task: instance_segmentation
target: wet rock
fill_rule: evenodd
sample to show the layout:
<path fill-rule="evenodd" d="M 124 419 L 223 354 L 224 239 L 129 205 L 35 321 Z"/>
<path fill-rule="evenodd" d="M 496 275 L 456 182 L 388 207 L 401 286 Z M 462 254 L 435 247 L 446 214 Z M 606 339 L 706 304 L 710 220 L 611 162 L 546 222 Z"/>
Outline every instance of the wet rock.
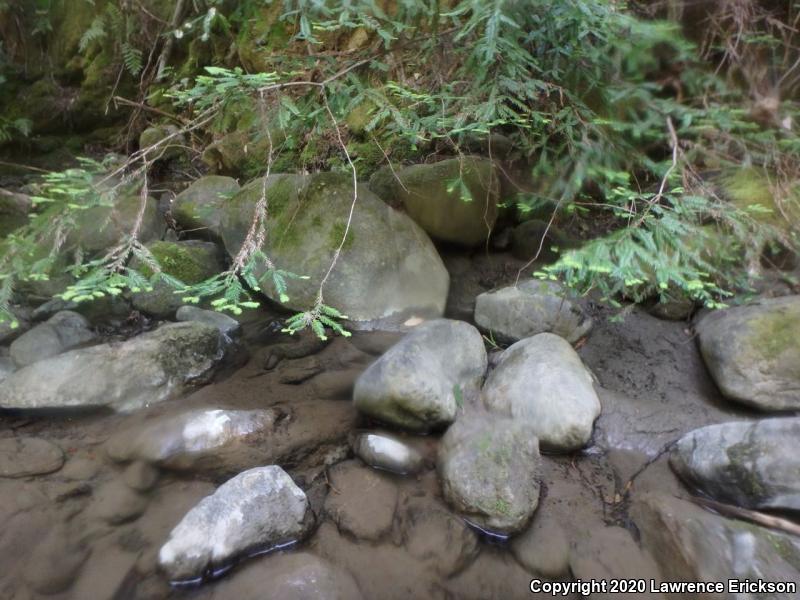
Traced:
<path fill-rule="evenodd" d="M 554 452 L 569 452 L 583 447 L 591 437 L 593 424 L 602 409 L 594 389 L 591 376 L 575 351 L 563 338 L 549 333 L 543 333 L 514 344 L 505 351 L 497 368 L 491 372 L 484 385 L 483 394 L 485 404 L 490 409 L 528 422 L 539 439 L 542 449 Z"/>
<path fill-rule="evenodd" d="M 362 595 L 356 582 L 349 572 L 335 566 L 328 561 L 306 552 L 271 555 L 238 571 L 234 576 L 215 585 L 212 598 L 218 600 L 225 600 L 233 598 L 240 600 L 260 600 L 264 598 L 265 590 L 269 590 L 269 600 L 362 600 Z"/>
<path fill-rule="evenodd" d="M 26 558 L 23 577 L 31 589 L 39 593 L 47 595 L 55 594 L 63 591 L 71 586 L 89 554 L 88 548 L 77 541 L 65 524 L 59 523 L 52 528 L 36 547 L 31 555 Z"/>
<path fill-rule="evenodd" d="M 726 581 L 731 578 L 772 581 L 800 581 L 800 541 L 793 536 L 765 529 L 740 521 L 729 520 L 702 509 L 689 502 L 672 497 L 645 494 L 635 499 L 631 514 L 641 534 L 643 546 L 656 558 L 665 581 Z"/>
<path fill-rule="evenodd" d="M 135 520 L 144 513 L 147 507 L 147 498 L 129 487 L 121 479 L 115 479 L 102 485 L 94 495 L 93 502 L 90 508 L 91 514 L 110 524 L 115 525 Z"/>
<path fill-rule="evenodd" d="M 531 572 L 549 578 L 560 578 L 568 574 L 570 553 L 569 543 L 563 530 L 557 521 L 544 515 L 538 514 L 534 516 L 532 524 L 523 532 L 512 540 L 511 549 L 515 557 L 521 565 Z"/>
<path fill-rule="evenodd" d="M 188 305 L 179 307 L 176 313 L 176 320 L 180 322 L 184 322 L 188 321 L 204 323 L 218 328 L 221 333 L 231 338 L 240 332 L 240 325 L 237 320 L 221 312 L 201 309 L 197 307 Z"/>
<path fill-rule="evenodd" d="M 540 485 L 538 480 L 540 461 L 536 432 L 528 421 L 520 419 L 514 420 L 487 414 L 475 414 L 462 416 L 442 437 L 437 465 L 445 499 L 470 522 L 485 530 L 508 536 L 524 529 L 538 505 Z"/>
<path fill-rule="evenodd" d="M 93 408 L 108 407 L 121 412 L 127 412 L 180 396 L 190 385 L 206 382 L 223 355 L 223 347 L 221 337 L 217 329 L 200 323 L 178 323 L 165 325 L 156 330 L 124 342 L 115 342 L 70 351 L 25 367 L 8 377 L 0 388 L 0 407 L 18 409 Z"/>
<path fill-rule="evenodd" d="M 278 369 L 278 382 L 291 385 L 298 385 L 308 380 L 323 372 L 323 367 L 313 356 L 307 359 L 300 359 L 294 360 L 289 363 L 282 363 Z"/>
<path fill-rule="evenodd" d="M 48 321 L 36 326 L 19 337 L 10 345 L 10 355 L 15 364 L 19 367 L 23 367 L 44 359 L 60 354 L 65 351 L 95 339 L 96 335 L 91 331 L 89 322 L 82 315 L 69 311 L 61 311 L 52 316 Z"/>
<path fill-rule="evenodd" d="M 474 320 L 480 328 L 489 332 L 498 342 L 514 342 L 544 332 L 553 332 L 573 344 L 590 332 L 593 322 L 574 301 L 570 300 L 565 290 L 557 283 L 532 280 L 520 284 L 481 294 L 476 299 Z"/>
<path fill-rule="evenodd" d="M 358 210 L 354 212 L 349 232 L 336 266 L 326 283 L 325 302 L 347 314 L 353 327 L 370 328 L 381 322 L 405 321 L 409 316 L 434 317 L 443 314 L 450 279 L 430 239 L 408 216 L 389 207 L 365 188 L 358 191 Z M 270 202 L 265 251 L 277 265 L 302 265 L 302 271 L 309 279 L 291 279 L 288 284 L 288 300 L 282 303 L 292 310 L 305 310 L 315 302 L 320 281 L 328 270 L 334 254 L 340 246 L 353 199 L 352 179 L 345 174 L 318 173 L 309 175 L 278 174 L 251 182 L 223 205 L 222 236 L 228 253 L 235 257 L 248 233 L 255 209 L 265 189 Z M 280 301 L 270 280 L 266 277 L 261 290 L 274 301 Z"/>
<path fill-rule="evenodd" d="M 197 284 L 215 275 L 224 269 L 221 249 L 214 243 L 194 240 L 179 242 L 158 241 L 146 246 L 157 261 L 163 273 L 188 285 Z M 176 294 L 176 288 L 163 281 L 155 281 L 151 291 L 138 292 L 131 295 L 131 302 L 136 309 L 159 318 L 171 318 L 184 303 L 182 294 Z M 135 259 L 132 266 L 149 278 L 152 274 L 150 267 Z"/>
<path fill-rule="evenodd" d="M 329 473 L 332 490 L 325 499 L 325 511 L 336 524 L 340 530 L 349 533 L 359 540 L 377 540 L 387 533 L 392 526 L 398 497 L 397 487 L 386 477 L 369 468 L 365 468 L 354 461 L 348 461 L 334 466 Z"/>
<path fill-rule="evenodd" d="M 203 177 L 194 182 L 185 190 L 176 196 L 172 205 L 172 215 L 183 230 L 189 231 L 194 235 L 204 235 L 213 239 L 219 239 L 220 235 L 221 204 L 240 190 L 240 186 L 234 178 L 212 175 Z"/>
<path fill-rule="evenodd" d="M 400 474 L 413 474 L 421 470 L 424 465 L 424 460 L 421 454 L 411 447 L 390 435 L 366 432 L 357 434 L 353 437 L 351 444 L 355 454 L 368 465 L 377 468 Z"/>
<path fill-rule="evenodd" d="M 403 507 L 400 526 L 404 545 L 410 555 L 424 562 L 442 577 L 450 577 L 464 570 L 475 558 L 480 550 L 476 533 L 461 519 L 453 515 L 444 507 L 434 502 L 417 499 L 410 499 L 409 503 Z"/>
<path fill-rule="evenodd" d="M 264 443 L 266 435 L 272 430 L 276 420 L 276 413 L 271 410 L 257 410 L 247 411 L 198 409 L 171 416 L 162 417 L 135 427 L 124 429 L 110 438 L 106 447 L 108 455 L 114 460 L 123 462 L 132 461 L 141 461 L 176 470 L 213 470 L 226 468 L 229 455 L 236 453 L 239 446 L 249 443 Z"/>
<path fill-rule="evenodd" d="M 172 581 L 193 580 L 218 570 L 237 558 L 259 550 L 291 542 L 303 537 L 312 523 L 308 513 L 308 502 L 305 494 L 279 466 L 269 466 L 250 469 L 229 480 L 190 510 L 172 531 L 159 553 L 159 565 Z"/>
<path fill-rule="evenodd" d="M 474 246 L 487 240 L 497 218 L 497 205 L 499 197 L 499 180 L 494 163 L 490 160 L 478 157 L 465 156 L 429 164 L 419 164 L 395 170 L 379 170 L 370 180 L 370 188 L 383 200 L 394 206 L 402 206 L 408 215 L 435 239 L 470 246 Z M 460 184 L 453 185 L 454 180 Z"/>
<path fill-rule="evenodd" d="M 465 405 L 470 404 L 477 395 L 480 384 L 487 367 L 487 358 L 482 339 L 478 331 L 470 325 L 462 322 L 441 319 L 422 324 L 408 334 L 368 368 L 357 381 L 354 390 L 354 405 L 363 414 L 389 424 L 416 431 L 425 431 L 453 422 L 460 402 Z"/>
<path fill-rule="evenodd" d="M 142 461 L 135 461 L 128 466 L 123 473 L 122 478 L 126 485 L 133 490 L 141 492 L 147 491 L 153 488 L 158 481 L 160 475 L 158 469 L 154 467 L 150 464 Z"/>
<path fill-rule="evenodd" d="M 587 538 L 575 546 L 570 559 L 570 567 L 575 578 L 585 581 L 594 580 L 636 580 L 643 579 L 646 583 L 645 590 L 635 589 L 635 598 L 664 599 L 664 594 L 650 591 L 650 581 L 661 582 L 661 577 L 658 566 L 648 552 L 641 550 L 628 531 L 620 527 L 606 527 L 593 530 Z M 619 597 L 618 593 L 605 592 L 607 593 L 592 593 L 590 597 L 605 600 Z"/>
<path fill-rule="evenodd" d="M 800 510 L 800 455 L 796 452 L 797 441 L 800 437 L 800 417 L 766 419 L 754 422 L 744 421 L 707 426 L 693 431 L 683 437 L 673 449 L 669 462 L 678 475 L 689 485 L 723 502 L 754 509 Z"/>
<path fill-rule="evenodd" d="M 51 473 L 60 469 L 64 463 L 64 452 L 60 447 L 53 443 L 43 439 L 28 437 L 16 437 L 12 438 L 0 439 L 0 477 L 18 478 Z"/>
<path fill-rule="evenodd" d="M 727 398 L 758 409 L 767 411 L 800 409 L 800 296 L 788 296 L 779 298 L 760 300 L 757 304 L 735 307 L 710 313 L 701 318 L 696 326 L 700 351 L 712 376 L 722 392 Z"/>

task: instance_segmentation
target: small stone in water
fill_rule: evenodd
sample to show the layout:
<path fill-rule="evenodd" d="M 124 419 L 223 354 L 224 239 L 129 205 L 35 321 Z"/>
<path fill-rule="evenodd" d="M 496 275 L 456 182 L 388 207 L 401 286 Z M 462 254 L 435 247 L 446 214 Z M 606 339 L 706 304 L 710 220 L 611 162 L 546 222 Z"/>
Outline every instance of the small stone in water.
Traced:
<path fill-rule="evenodd" d="M 412 474 L 421 470 L 424 463 L 422 455 L 414 449 L 402 442 L 388 435 L 371 433 L 364 433 L 356 436 L 351 443 L 355 454 L 370 466 L 402 474 Z"/>

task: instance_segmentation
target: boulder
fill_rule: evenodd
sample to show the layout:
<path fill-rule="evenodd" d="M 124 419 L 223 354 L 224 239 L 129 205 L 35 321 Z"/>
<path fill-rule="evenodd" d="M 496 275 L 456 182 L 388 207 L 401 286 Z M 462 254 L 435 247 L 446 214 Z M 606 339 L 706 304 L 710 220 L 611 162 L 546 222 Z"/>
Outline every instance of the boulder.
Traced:
<path fill-rule="evenodd" d="M 554 248 L 561 252 L 574 247 L 578 244 L 550 222 L 536 219 L 532 219 L 524 222 L 515 227 L 511 234 L 511 250 L 514 257 L 523 260 L 532 260 L 535 256 L 537 264 L 544 264 L 554 262 L 560 258 L 560 254 Z"/>
<path fill-rule="evenodd" d="M 147 160 L 151 162 L 158 160 L 167 161 L 179 158 L 187 155 L 188 147 L 187 149 L 185 137 L 176 125 L 168 124 L 167 125 L 153 126 L 147 128 L 140 134 L 139 141 L 139 147 L 141 151 L 146 152 Z"/>
<path fill-rule="evenodd" d="M 0 477 L 13 478 L 26 477 L 51 473 L 59 470 L 63 466 L 65 459 L 63 450 L 55 444 L 44 439 L 29 437 L 14 437 L 12 438 L 0 439 Z"/>
<path fill-rule="evenodd" d="M 15 340 L 10 347 L 10 355 L 15 364 L 19 367 L 24 367 L 38 361 L 58 355 L 65 351 L 95 339 L 96 335 L 90 328 L 89 322 L 82 315 L 69 311 L 61 311 L 52 316 L 48 321 L 34 327 Z"/>
<path fill-rule="evenodd" d="M 475 328 L 464 322 L 441 319 L 419 325 L 370 366 L 357 380 L 353 395 L 355 407 L 365 415 L 391 425 L 416 431 L 427 431 L 453 422 L 459 405 L 472 403 L 478 393 L 487 365 L 487 357 L 481 336 Z"/>
<path fill-rule="evenodd" d="M 411 219 L 382 202 L 364 187 L 359 187 L 356 208 L 352 214 L 351 226 L 337 262 L 324 287 L 324 301 L 346 314 L 355 326 L 363 328 L 375 327 L 381 320 L 401 323 L 412 315 L 423 317 L 439 316 L 443 313 L 449 284 L 449 276 L 430 239 Z M 318 173 L 309 175 L 278 174 L 251 182 L 224 204 L 221 229 L 226 249 L 232 257 L 237 254 L 250 228 L 257 205 L 264 192 L 268 205 L 267 233 L 264 251 L 277 267 L 309 278 L 288 280 L 287 299 L 277 292 L 270 278 L 265 278 L 260 287 L 266 295 L 293 310 L 306 310 L 315 304 L 321 282 L 329 270 L 334 256 L 342 242 L 354 195 L 350 176 L 333 173 Z M 258 267 L 256 275 L 264 274 L 264 268 Z"/>
<path fill-rule="evenodd" d="M 192 471 L 219 468 L 225 465 L 228 455 L 236 453 L 244 444 L 257 441 L 262 443 L 275 424 L 276 414 L 271 410 L 262 409 L 245 411 L 210 409 L 197 409 L 174 415 L 148 421 L 137 427 L 127 426 L 110 438 L 106 447 L 109 457 L 118 462 L 142 461 L 171 469 Z"/>
<path fill-rule="evenodd" d="M 191 509 L 171 532 L 167 541 L 160 549 L 158 559 L 160 567 L 172 581 L 191 581 L 216 573 L 228 566 L 234 559 L 296 541 L 306 534 L 313 521 L 308 510 L 308 500 L 305 494 L 279 466 L 266 466 L 248 470 L 230 479 Z"/>
<path fill-rule="evenodd" d="M 723 502 L 758 510 L 800 510 L 800 457 L 796 451 L 797 441 L 800 437 L 800 417 L 766 419 L 754 422 L 742 421 L 707 426 L 688 433 L 673 448 L 670 458 L 671 467 L 689 486 Z"/>
<path fill-rule="evenodd" d="M 370 179 L 370 188 L 385 201 L 394 206 L 402 206 L 408 215 L 435 239 L 467 246 L 473 246 L 486 242 L 496 221 L 500 185 L 496 167 L 491 160 L 472 156 L 464 156 L 429 164 L 419 164 L 396 170 L 381 169 Z"/>
<path fill-rule="evenodd" d="M 369 466 L 399 474 L 413 474 L 419 472 L 424 465 L 424 460 L 421 454 L 405 443 L 387 434 L 364 432 L 353 436 L 351 443 L 354 453 Z"/>
<path fill-rule="evenodd" d="M 158 262 L 162 272 L 186 284 L 197 284 L 221 272 L 224 268 L 222 254 L 219 247 L 214 243 L 191 240 L 180 242 L 159 241 L 147 246 L 149 250 Z M 170 318 L 184 303 L 181 293 L 177 295 L 173 286 L 159 280 L 154 283 L 152 291 L 143 291 L 132 294 L 131 301 L 136 309 L 160 318 Z M 147 277 L 153 276 L 152 269 L 135 260 L 133 266 Z"/>
<path fill-rule="evenodd" d="M 442 486 L 443 496 L 467 521 L 483 530 L 504 536 L 519 532 L 525 528 L 538 505 L 540 488 L 539 480 L 540 462 L 538 443 L 535 430 L 528 421 L 477 413 L 464 415 L 449 429 L 441 441 L 437 466 Z"/>
<path fill-rule="evenodd" d="M 476 324 L 482 329 L 490 333 L 496 341 L 503 343 L 512 343 L 537 334 L 547 332 L 555 333 L 573 344 L 588 334 L 593 324 L 592 319 L 585 315 L 580 306 L 572 300 L 564 289 L 558 283 L 533 280 L 529 280 L 515 286 L 511 286 L 478 295 L 476 299 L 474 316 Z"/>
<path fill-rule="evenodd" d="M 9 357 L 5 356 L 0 356 L 0 382 L 1 382 L 10 375 L 16 370 L 16 366 L 13 361 Z"/>
<path fill-rule="evenodd" d="M 207 324 L 215 327 L 224 335 L 228 337 L 232 337 L 238 334 L 241 328 L 239 322 L 235 319 L 223 313 L 216 311 L 202 309 L 194 306 L 186 305 L 179 308 L 176 313 L 176 320 L 182 322 L 198 322 Z"/>
<path fill-rule="evenodd" d="M 783 582 L 800 582 L 800 542 L 797 537 L 765 529 L 745 522 L 726 519 L 684 500 L 668 496 L 645 494 L 634 500 L 631 515 L 641 535 L 642 544 L 658 562 L 664 581 L 685 581 L 726 582 L 730 578 Z M 699 598 L 719 598 L 714 594 L 691 596 Z M 749 594 L 735 594 L 731 598 L 750 598 Z"/>
<path fill-rule="evenodd" d="M 711 374 L 725 397 L 763 411 L 800 410 L 800 295 L 770 299 L 764 299 L 755 304 L 736 307 L 709 313 L 699 320 L 696 327 L 700 351 Z"/>
<path fill-rule="evenodd" d="M 601 412 L 601 405 L 593 386 L 592 377 L 571 345 L 561 337 L 550 333 L 543 333 L 522 340 L 509 347 L 501 356 L 499 365 L 489 374 L 483 389 L 484 402 L 487 408 L 529 423 L 538 438 L 542 449 L 553 452 L 570 452 L 582 448 L 591 438 L 594 422 Z"/>
<path fill-rule="evenodd" d="M 114 342 L 66 352 L 55 357 L 37 362 L 17 371 L 7 378 L 0 387 L 0 408 L 15 409 L 83 409 L 107 407 L 124 413 L 178 397 L 191 385 L 208 381 L 223 354 L 223 345 L 218 329 L 199 323 L 177 323 L 167 325 L 124 342 Z"/>
<path fill-rule="evenodd" d="M 241 188 L 235 179 L 228 177 L 211 175 L 200 178 L 173 199 L 171 212 L 174 219 L 183 230 L 194 235 L 200 235 L 214 239 L 220 239 L 220 223 L 223 210 L 222 205 Z"/>

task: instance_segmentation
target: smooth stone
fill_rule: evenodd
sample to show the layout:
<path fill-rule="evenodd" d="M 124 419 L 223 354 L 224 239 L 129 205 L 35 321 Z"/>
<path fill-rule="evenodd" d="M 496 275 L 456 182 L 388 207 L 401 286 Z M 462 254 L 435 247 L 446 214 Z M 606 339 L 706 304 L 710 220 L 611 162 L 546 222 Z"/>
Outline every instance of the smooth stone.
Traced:
<path fill-rule="evenodd" d="M 147 507 L 147 498 L 129 487 L 120 479 L 114 479 L 102 485 L 94 495 L 93 502 L 90 508 L 91 514 L 112 525 L 117 525 L 135 520 L 144 513 Z"/>
<path fill-rule="evenodd" d="M 44 359 L 52 357 L 70 349 L 93 340 L 96 336 L 85 317 L 72 311 L 62 311 L 57 313 L 45 322 L 34 327 L 15 340 L 10 347 L 11 358 L 18 367 L 23 367 Z"/>
<path fill-rule="evenodd" d="M 158 469 L 143 461 L 135 461 L 128 466 L 123 473 L 122 478 L 126 485 L 133 490 L 141 492 L 146 492 L 153 488 L 157 483 L 160 476 Z"/>
<path fill-rule="evenodd" d="M 506 536 L 522 531 L 527 525 L 538 505 L 540 488 L 539 477 L 541 459 L 535 430 L 526 420 L 506 418 L 488 414 L 465 414 L 450 428 L 441 440 L 437 465 L 444 498 L 469 522 L 488 532 Z"/>
<path fill-rule="evenodd" d="M 240 332 L 241 326 L 237 320 L 227 315 L 217 311 L 206 310 L 193 306 L 184 305 L 179 308 L 176 313 L 176 320 L 181 322 L 190 321 L 204 323 L 216 327 L 223 334 L 229 337 L 232 337 Z"/>
<path fill-rule="evenodd" d="M 524 531 L 513 539 L 511 543 L 511 551 L 520 564 L 532 573 L 538 574 L 548 578 L 560 578 L 568 574 L 570 566 L 570 547 L 564 530 L 554 519 L 542 514 L 538 514 L 534 516 L 532 524 Z"/>
<path fill-rule="evenodd" d="M 688 433 L 673 447 L 670 458 L 671 467 L 688 485 L 722 502 L 757 510 L 800 510 L 800 454 L 796 451 L 800 436 L 800 416 L 735 422 L 707 426 Z"/>
<path fill-rule="evenodd" d="M 800 409 L 800 295 L 763 299 L 754 304 L 711 312 L 700 318 L 696 326 L 700 351 L 711 374 L 724 396 L 736 402 L 764 411 L 784 411 Z"/>
<path fill-rule="evenodd" d="M 421 454 L 411 447 L 390 435 L 374 433 L 361 433 L 354 436 L 351 443 L 354 453 L 369 466 L 401 474 L 413 474 L 419 472 L 424 467 L 424 460 Z"/>
<path fill-rule="evenodd" d="M 513 342 L 545 332 L 555 333 L 573 343 L 586 336 L 591 330 L 593 322 L 576 302 L 572 300 L 564 288 L 557 283 L 534 280 L 529 280 L 515 286 L 511 286 L 478 295 L 475 302 L 474 318 L 478 327 L 490 333 L 496 341 L 506 343 Z"/>
<path fill-rule="evenodd" d="M 487 367 L 487 359 L 482 337 L 475 328 L 464 322 L 442 319 L 424 323 L 415 328 L 366 369 L 356 383 L 353 396 L 355 408 L 362 414 L 388 424 L 414 431 L 426 431 L 452 423 L 459 406 L 472 404 L 477 398 L 482 379 Z"/>
<path fill-rule="evenodd" d="M 160 549 L 158 557 L 159 566 L 172 581 L 196 580 L 208 573 L 214 573 L 230 564 L 235 558 L 296 541 L 306 534 L 313 521 L 308 512 L 309 504 L 305 494 L 279 466 L 266 466 L 248 470 L 225 482 L 211 495 L 205 498 L 189 511 L 171 532 L 167 541 Z"/>
<path fill-rule="evenodd" d="M 158 329 L 123 342 L 115 342 L 69 351 L 49 359 L 40 361 L 19 370 L 7 378 L 0 387 L 0 407 L 10 409 L 57 409 L 61 408 L 82 409 L 108 407 L 120 412 L 128 412 L 178 397 L 191 386 L 208 381 L 225 352 L 218 329 L 199 323 L 176 323 L 164 325 Z"/>
<path fill-rule="evenodd" d="M 57 471 L 63 466 L 65 459 L 63 450 L 55 444 L 43 439 L 28 437 L 15 437 L 0 440 L 0 477 L 16 478 L 47 474 Z"/>
<path fill-rule="evenodd" d="M 571 345 L 561 337 L 550 333 L 544 333 L 516 342 L 504 352 L 497 367 L 489 374 L 483 389 L 484 403 L 489 409 L 529 423 L 538 437 L 542 449 L 551 452 L 569 452 L 582 448 L 591 438 L 594 421 L 601 413 L 601 405 L 593 386 L 592 377 Z"/>

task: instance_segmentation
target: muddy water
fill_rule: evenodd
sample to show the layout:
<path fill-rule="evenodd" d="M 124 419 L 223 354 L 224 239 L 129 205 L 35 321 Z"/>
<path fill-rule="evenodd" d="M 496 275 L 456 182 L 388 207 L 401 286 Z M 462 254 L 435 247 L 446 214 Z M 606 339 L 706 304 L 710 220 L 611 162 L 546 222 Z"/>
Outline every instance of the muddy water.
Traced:
<path fill-rule="evenodd" d="M 0 415 L 0 437 L 29 436 L 50 440 L 64 449 L 67 458 L 63 468 L 51 474 L 21 479 L 0 479 L 0 599 L 110 600 L 180 598 L 229 599 L 270 598 L 270 583 L 300 562 L 321 557 L 352 575 L 364 598 L 528 598 L 531 575 L 512 554 L 510 544 L 462 527 L 441 526 L 450 512 L 442 499 L 434 467 L 438 435 L 406 437 L 427 458 L 427 468 L 413 478 L 375 472 L 353 458 L 346 439 L 352 431 L 374 425 L 360 420 L 349 400 L 352 383 L 361 371 L 397 338 L 394 334 L 360 333 L 350 340 L 338 339 L 324 347 L 303 340 L 288 342 L 250 328 L 238 360 L 215 382 L 182 399 L 126 416 L 103 414 L 72 416 Z M 619 324 L 599 310 L 596 330 L 578 352 L 595 375 L 603 407 L 592 445 L 577 455 L 544 457 L 542 496 L 537 514 L 559 523 L 568 543 L 572 576 L 659 577 L 655 561 L 637 546 L 639 531 L 627 512 L 633 497 L 649 490 L 686 495 L 658 452 L 689 429 L 736 418 L 710 382 L 685 323 L 659 320 L 636 310 Z M 278 462 L 308 494 L 318 525 L 311 538 L 289 549 L 254 557 L 235 566 L 220 579 L 193 587 L 172 587 L 156 567 L 157 553 L 170 531 L 190 508 L 232 475 L 249 467 Z M 182 472 L 137 473 L 108 459 L 104 446 L 115 433 L 180 412 L 199 407 L 231 409 L 275 408 L 280 422 L 270 439 Z M 151 478 L 134 497 L 119 492 L 127 481 Z M 345 527 L 334 516 L 340 506 L 358 523 Z"/>

